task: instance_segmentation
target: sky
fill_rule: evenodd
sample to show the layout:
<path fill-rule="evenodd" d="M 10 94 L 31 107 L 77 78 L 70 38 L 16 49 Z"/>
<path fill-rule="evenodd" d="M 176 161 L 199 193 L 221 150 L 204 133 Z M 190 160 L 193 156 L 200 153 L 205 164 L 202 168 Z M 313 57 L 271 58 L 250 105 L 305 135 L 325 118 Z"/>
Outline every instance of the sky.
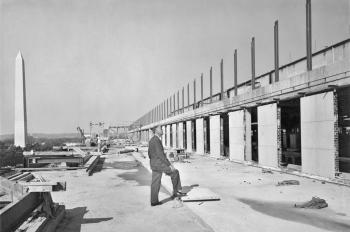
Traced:
<path fill-rule="evenodd" d="M 281 65 L 305 56 L 305 0 L 299 0 L 128 0 L 0 0 L 0 134 L 11 134 L 14 129 L 14 86 L 15 58 L 20 49 L 25 61 L 28 129 L 29 133 L 63 133 L 76 132 L 76 127 L 80 126 L 88 131 L 88 123 L 102 121 L 108 126 L 134 121 L 185 86 L 196 78 L 198 85 L 201 72 L 204 76 L 204 97 L 209 95 L 209 69 L 213 65 L 213 82 L 214 92 L 219 92 L 219 61 L 224 58 L 224 88 L 230 88 L 233 84 L 233 51 L 238 48 L 238 83 L 250 80 L 250 41 L 254 35 L 256 46 L 256 75 L 263 74 L 273 69 L 273 28 L 275 20 L 279 20 L 280 60 Z M 313 0 L 312 5 L 313 52 L 325 47 L 349 38 L 350 32 L 349 0 Z"/>

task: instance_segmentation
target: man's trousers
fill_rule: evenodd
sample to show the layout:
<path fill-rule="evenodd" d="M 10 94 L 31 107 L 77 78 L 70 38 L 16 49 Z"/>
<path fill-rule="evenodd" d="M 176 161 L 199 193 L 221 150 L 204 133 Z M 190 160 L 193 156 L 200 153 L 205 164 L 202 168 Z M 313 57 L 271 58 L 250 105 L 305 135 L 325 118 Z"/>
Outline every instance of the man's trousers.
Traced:
<path fill-rule="evenodd" d="M 158 196 L 161 184 L 162 172 L 160 171 L 156 171 L 152 170 L 152 174 L 151 193 L 151 203 L 153 204 L 159 202 Z M 181 182 L 180 178 L 179 171 L 175 169 L 174 171 L 169 171 L 163 172 L 167 175 L 171 177 L 173 188 L 173 194 L 175 194 L 180 190 L 182 189 Z"/>

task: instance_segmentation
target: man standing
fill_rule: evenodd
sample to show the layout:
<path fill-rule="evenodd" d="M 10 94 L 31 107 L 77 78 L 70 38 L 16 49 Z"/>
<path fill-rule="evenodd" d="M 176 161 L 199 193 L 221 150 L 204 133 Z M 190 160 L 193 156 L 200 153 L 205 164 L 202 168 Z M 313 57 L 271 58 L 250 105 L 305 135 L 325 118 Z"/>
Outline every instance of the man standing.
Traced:
<path fill-rule="evenodd" d="M 163 203 L 159 202 L 158 196 L 160 188 L 162 175 L 163 171 L 167 175 L 171 177 L 172 182 L 173 186 L 173 193 L 172 198 L 184 196 L 185 194 L 181 192 L 182 188 L 179 173 L 170 162 L 165 155 L 161 140 L 160 139 L 163 133 L 163 132 L 160 126 L 158 126 L 151 129 L 154 135 L 149 142 L 148 153 L 150 160 L 150 166 L 152 170 L 151 196 L 151 206 L 155 206 Z"/>

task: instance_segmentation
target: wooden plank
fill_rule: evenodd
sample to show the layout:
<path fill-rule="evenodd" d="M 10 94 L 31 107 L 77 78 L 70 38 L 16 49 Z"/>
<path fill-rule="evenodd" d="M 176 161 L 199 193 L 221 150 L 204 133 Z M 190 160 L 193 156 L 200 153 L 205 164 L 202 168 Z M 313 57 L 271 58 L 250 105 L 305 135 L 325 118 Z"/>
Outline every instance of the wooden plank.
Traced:
<path fill-rule="evenodd" d="M 17 168 L 14 170 L 23 171 L 49 171 L 66 170 L 73 170 L 80 169 L 84 169 L 87 167 L 50 167 L 42 168 L 44 167 L 38 168 L 33 167 L 29 168 Z"/>
<path fill-rule="evenodd" d="M 33 174 L 30 173 L 30 174 L 19 179 L 16 181 L 20 181 L 24 182 L 29 181 L 35 178 Z"/>
<path fill-rule="evenodd" d="M 47 221 L 46 222 L 44 225 L 39 228 L 37 232 L 55 232 L 57 227 L 63 219 L 65 214 L 65 206 L 63 205 L 59 205 L 57 209 L 53 218 Z"/>
<path fill-rule="evenodd" d="M 15 181 L 22 178 L 23 177 L 28 176 L 26 175 L 30 175 L 30 173 L 29 172 L 25 172 L 21 174 L 11 178 L 7 178 L 10 179 L 8 180 Z"/>
<path fill-rule="evenodd" d="M 32 211 L 43 201 L 40 197 L 40 193 L 29 193 L 25 195 L 20 199 L 21 200 L 12 203 L 0 210 L 0 231 L 4 231 L 4 232 L 13 230 L 24 221 Z"/>
<path fill-rule="evenodd" d="M 89 166 L 87 167 L 86 171 L 90 177 L 91 174 L 92 176 L 93 171 L 97 164 L 100 158 L 100 155 L 96 155 Z"/>
<path fill-rule="evenodd" d="M 210 190 L 211 189 L 199 187 L 195 187 L 187 193 L 187 195 L 183 197 L 181 197 L 182 201 L 186 202 L 197 201 L 215 201 L 220 200 L 220 199 L 219 195 L 218 195 Z"/>

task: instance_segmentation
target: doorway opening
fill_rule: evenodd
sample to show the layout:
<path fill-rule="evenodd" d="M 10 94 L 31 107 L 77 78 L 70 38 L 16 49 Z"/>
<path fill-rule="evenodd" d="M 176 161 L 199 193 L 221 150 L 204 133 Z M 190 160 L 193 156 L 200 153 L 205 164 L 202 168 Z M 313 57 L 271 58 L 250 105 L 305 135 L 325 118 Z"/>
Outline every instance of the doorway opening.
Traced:
<path fill-rule="evenodd" d="M 252 107 L 254 108 L 250 108 L 251 120 L 251 145 L 252 157 L 252 161 L 259 162 L 258 149 L 258 120 L 257 107 Z"/>
<path fill-rule="evenodd" d="M 187 131 L 186 122 L 183 122 L 183 148 L 186 149 L 187 149 Z"/>
<path fill-rule="evenodd" d="M 338 101 L 338 127 L 339 159 L 339 171 L 341 172 L 350 173 L 350 103 L 349 105 L 350 99 L 350 87 L 345 87 L 347 88 L 337 89 Z"/>
<path fill-rule="evenodd" d="M 221 156 L 228 157 L 229 155 L 229 118 L 227 113 L 225 113 L 220 115 L 220 136 L 221 152 Z"/>
<path fill-rule="evenodd" d="M 191 122 L 192 125 L 191 128 L 192 144 L 192 151 L 194 151 L 195 153 L 196 149 L 196 122 L 197 121 L 193 120 Z"/>
<path fill-rule="evenodd" d="M 203 121 L 204 125 L 203 124 L 204 136 L 204 152 L 208 154 L 210 153 L 210 118 L 208 117 L 204 117 Z"/>
<path fill-rule="evenodd" d="M 286 101 L 282 101 L 278 104 L 281 110 L 281 143 L 282 155 L 280 165 L 282 166 L 286 166 L 290 164 L 295 165 L 301 166 L 302 163 L 301 158 L 301 131 L 300 108 L 300 98 L 293 99 Z"/>

